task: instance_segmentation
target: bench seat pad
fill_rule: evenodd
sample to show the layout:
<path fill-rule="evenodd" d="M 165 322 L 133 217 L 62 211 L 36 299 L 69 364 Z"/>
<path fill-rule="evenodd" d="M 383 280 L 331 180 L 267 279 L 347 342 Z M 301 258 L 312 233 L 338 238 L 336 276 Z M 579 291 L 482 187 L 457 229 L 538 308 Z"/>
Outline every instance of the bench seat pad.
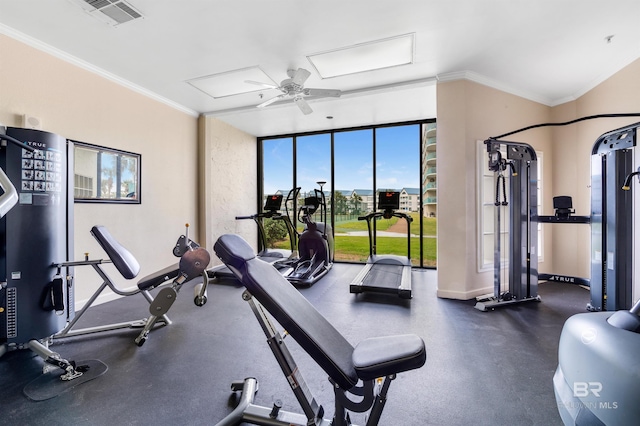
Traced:
<path fill-rule="evenodd" d="M 117 269 L 125 279 L 131 279 L 136 277 L 140 270 L 140 266 L 138 262 L 132 254 L 116 240 L 104 226 L 97 225 L 92 228 L 90 232 L 96 239 L 99 244 L 106 253 Z"/>
<path fill-rule="evenodd" d="M 138 288 L 141 290 L 153 289 L 157 286 L 162 284 L 167 281 L 172 280 L 176 278 L 180 272 L 179 264 L 175 264 L 161 270 L 146 276 L 140 280 L 137 284 Z"/>
<path fill-rule="evenodd" d="M 359 378 L 363 380 L 369 380 L 421 367 L 426 361 L 426 351 L 424 342 L 419 336 L 411 334 L 369 338 L 362 341 L 356 346 L 352 355 L 354 366 Z"/>

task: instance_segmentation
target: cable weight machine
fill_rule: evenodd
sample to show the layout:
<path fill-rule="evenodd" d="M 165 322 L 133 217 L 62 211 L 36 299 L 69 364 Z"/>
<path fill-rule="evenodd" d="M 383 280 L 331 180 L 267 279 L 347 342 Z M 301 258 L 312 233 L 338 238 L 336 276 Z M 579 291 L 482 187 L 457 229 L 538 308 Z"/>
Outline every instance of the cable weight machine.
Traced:
<path fill-rule="evenodd" d="M 608 132 L 599 137 L 594 144 L 591 155 L 591 296 L 587 309 L 591 311 L 614 311 L 624 309 L 630 309 L 633 304 L 632 293 L 634 253 L 633 231 L 634 225 L 634 213 L 633 198 L 630 189 L 631 180 L 635 175 L 634 164 L 638 165 L 638 159 L 633 158 L 640 154 L 635 152 L 639 122 L 634 124 Z"/>
<path fill-rule="evenodd" d="M 538 280 L 537 227 L 537 158 L 534 150 L 529 144 L 488 139 L 485 143 L 488 155 L 488 168 L 495 173 L 496 191 L 494 217 L 494 290 L 492 294 L 477 297 L 475 308 L 482 311 L 487 311 L 504 306 L 531 301 L 540 301 L 537 291 Z M 503 226 L 501 214 L 503 207 L 508 207 L 509 230 L 508 261 L 508 291 L 502 291 L 502 257 L 501 230 Z M 509 182 L 507 191 L 507 176 Z M 505 151 L 506 158 L 502 157 Z"/>

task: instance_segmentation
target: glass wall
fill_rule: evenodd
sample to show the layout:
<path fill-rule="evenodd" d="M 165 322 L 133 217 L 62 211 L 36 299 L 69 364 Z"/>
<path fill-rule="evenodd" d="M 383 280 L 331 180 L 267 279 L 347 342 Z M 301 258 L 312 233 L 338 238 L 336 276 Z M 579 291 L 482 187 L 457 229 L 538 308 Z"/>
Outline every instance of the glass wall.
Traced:
<path fill-rule="evenodd" d="M 294 162 L 293 147 L 293 137 L 268 139 L 262 141 L 261 147 L 262 151 L 262 174 L 263 190 L 259 205 L 264 206 L 267 196 L 272 195 L 282 195 L 283 201 L 279 212 L 284 215 L 288 210 L 290 219 L 293 220 L 295 206 L 293 202 L 286 203 L 287 196 L 293 187 L 293 166 Z M 269 218 L 262 220 L 267 248 L 291 249 L 288 229 L 284 221 L 280 219 L 276 220 Z"/>
<path fill-rule="evenodd" d="M 421 156 L 422 161 L 421 168 L 422 196 L 422 201 L 423 211 L 421 217 L 422 223 L 421 227 L 422 231 L 422 253 L 423 266 L 435 267 L 437 259 L 437 159 L 437 151 L 436 122 L 422 123 Z"/>
<path fill-rule="evenodd" d="M 307 197 L 316 197 L 322 191 L 324 194 L 327 207 L 327 214 L 331 216 L 331 193 L 332 189 L 331 180 L 331 133 L 322 133 L 311 135 L 295 137 L 296 161 L 295 187 L 300 187 L 300 193 L 298 207 L 303 204 Z M 314 221 L 326 222 L 324 218 L 320 216 L 323 214 L 320 207 L 312 217 Z M 297 229 L 302 233 L 303 225 L 300 217 L 297 223 Z M 330 223 L 329 219 L 326 223 Z"/>
<path fill-rule="evenodd" d="M 314 195 L 314 189 L 320 189 L 320 181 L 328 204 L 328 222 L 333 225 L 336 261 L 365 262 L 369 254 L 370 245 L 366 221 L 357 219 L 376 209 L 378 191 L 392 190 L 401 193 L 399 210 L 412 218 L 410 225 L 398 218 L 375 220 L 373 241 L 377 254 L 407 255 L 407 230 L 410 234 L 412 263 L 416 266 L 436 267 L 436 245 L 435 164 L 425 168 L 427 142 L 432 143 L 431 152 L 435 152 L 435 120 L 360 128 L 260 139 L 262 188 L 260 193 L 263 201 L 266 195 L 280 192 L 285 198 L 291 187 L 300 187 L 300 195 L 289 209 L 293 222 L 300 232 L 302 227 L 297 214 L 306 196 Z M 281 240 L 269 239 L 274 247 L 287 248 L 288 239 L 284 236 Z M 426 170 L 433 172 L 430 180 L 425 177 Z M 433 138 L 424 137 L 431 129 Z M 425 183 L 432 183 L 428 193 Z M 426 193 L 430 195 L 428 209 Z M 317 213 L 314 220 L 321 220 Z"/>
<path fill-rule="evenodd" d="M 359 221 L 358 218 L 373 210 L 373 129 L 337 132 L 334 135 L 334 169 L 335 189 L 334 193 L 335 207 L 334 215 L 335 247 L 335 260 L 344 261 L 365 262 L 369 254 L 369 241 L 366 234 L 367 226 L 365 221 Z"/>
<path fill-rule="evenodd" d="M 378 191 L 400 191 L 400 206 L 399 210 L 410 218 L 410 222 L 402 218 L 382 219 L 376 223 L 376 236 L 375 241 L 378 254 L 389 254 L 408 255 L 407 233 L 411 235 L 411 251 L 410 256 L 414 265 L 420 266 L 420 242 L 421 210 L 420 197 L 421 193 L 420 184 L 420 136 L 421 132 L 420 125 L 413 125 L 378 128 L 375 133 L 376 185 Z"/>

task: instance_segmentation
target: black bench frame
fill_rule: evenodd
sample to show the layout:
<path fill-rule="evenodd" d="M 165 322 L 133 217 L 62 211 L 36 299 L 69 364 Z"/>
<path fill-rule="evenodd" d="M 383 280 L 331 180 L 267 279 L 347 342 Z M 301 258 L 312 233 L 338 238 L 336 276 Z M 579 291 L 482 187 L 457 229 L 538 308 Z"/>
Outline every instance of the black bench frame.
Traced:
<path fill-rule="evenodd" d="M 393 336 L 365 339 L 354 348 L 274 267 L 257 258 L 249 245 L 240 236 L 227 234 L 220 237 L 214 246 L 214 251 L 246 288 L 242 296 L 249 304 L 264 332 L 271 349 L 302 409 L 303 414 L 281 410 L 281 405 L 277 401 L 272 408 L 253 404 L 254 395 L 258 387 L 257 379 L 251 377 L 232 384 L 232 391 L 242 391 L 242 396 L 234 411 L 216 425 L 220 426 L 237 425 L 243 422 L 261 425 L 291 425 L 346 426 L 351 424 L 348 412 L 368 412 L 367 426 L 377 425 L 386 402 L 388 390 L 397 373 L 421 367 L 425 363 L 426 353 L 423 340 L 415 335 Z M 284 341 L 284 337 L 273 324 L 271 318 L 278 322 L 286 331 L 318 364 L 328 375 L 334 389 L 334 416 L 332 420 L 324 419 L 324 409 L 313 397 Z"/>

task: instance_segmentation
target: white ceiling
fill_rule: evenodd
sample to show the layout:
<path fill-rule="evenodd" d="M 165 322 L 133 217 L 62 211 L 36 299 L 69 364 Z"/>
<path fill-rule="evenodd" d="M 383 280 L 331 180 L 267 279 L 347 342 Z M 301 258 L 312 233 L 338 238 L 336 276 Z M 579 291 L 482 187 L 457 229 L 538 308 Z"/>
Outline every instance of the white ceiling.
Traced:
<path fill-rule="evenodd" d="M 25 42 L 101 74 L 191 114 L 204 114 L 216 117 L 253 135 L 264 136 L 432 118 L 436 116 L 435 81 L 466 78 L 551 106 L 577 98 L 640 56 L 640 0 L 377 0 L 128 0 L 144 17 L 115 27 L 97 20 L 71 0 L 0 0 L 0 32 Z M 287 77 L 286 69 L 302 67 L 312 71 L 305 87 L 340 89 L 343 97 L 308 100 L 315 113 L 304 116 L 292 102 L 258 109 L 254 106 L 280 93 L 275 88 L 215 99 L 186 82 L 201 77 L 256 66 L 278 83 Z M 415 33 L 414 62 L 408 65 L 322 80 L 307 59 L 308 55 L 411 33 Z"/>

